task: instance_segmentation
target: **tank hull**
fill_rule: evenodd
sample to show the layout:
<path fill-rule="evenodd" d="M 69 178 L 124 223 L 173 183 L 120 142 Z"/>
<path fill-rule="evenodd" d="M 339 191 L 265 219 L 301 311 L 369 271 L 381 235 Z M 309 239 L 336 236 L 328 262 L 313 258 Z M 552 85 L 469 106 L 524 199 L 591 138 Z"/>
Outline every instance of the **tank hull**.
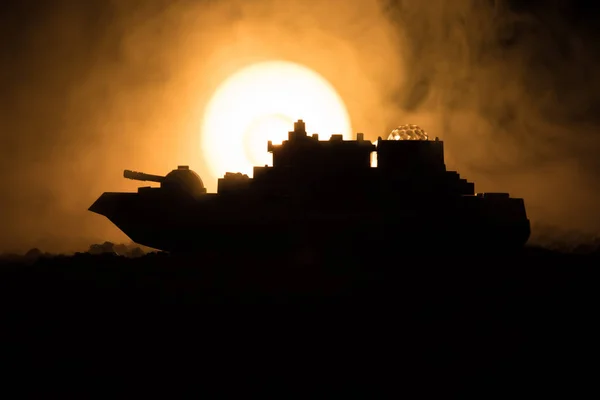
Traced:
<path fill-rule="evenodd" d="M 524 215 L 524 206 L 521 199 L 505 199 L 493 202 L 473 196 L 427 202 L 422 201 L 400 204 L 400 200 L 387 204 L 352 204 L 348 201 L 329 205 L 302 202 L 255 200 L 208 195 L 198 200 L 183 201 L 179 198 L 157 197 L 151 199 L 141 193 L 105 193 L 90 207 L 91 211 L 104 215 L 136 243 L 168 252 L 255 252 L 268 255 L 300 248 L 327 249 L 343 248 L 347 252 L 367 252 L 391 250 L 407 253 L 439 254 L 487 249 L 510 251 L 523 247 L 530 235 L 530 222 Z"/>

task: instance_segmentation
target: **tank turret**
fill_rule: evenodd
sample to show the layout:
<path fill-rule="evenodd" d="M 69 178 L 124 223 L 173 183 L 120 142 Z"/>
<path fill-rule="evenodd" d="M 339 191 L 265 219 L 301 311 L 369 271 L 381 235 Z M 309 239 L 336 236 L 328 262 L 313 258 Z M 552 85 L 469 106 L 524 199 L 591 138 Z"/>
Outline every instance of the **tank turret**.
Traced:
<path fill-rule="evenodd" d="M 189 166 L 178 166 L 178 168 L 170 172 L 165 176 L 155 175 L 129 170 L 124 170 L 124 176 L 125 178 L 134 180 L 156 182 L 161 184 L 161 189 L 170 191 L 171 192 L 183 192 L 187 194 L 191 194 L 195 196 L 206 193 L 206 189 L 199 175 L 195 172 L 189 169 Z"/>

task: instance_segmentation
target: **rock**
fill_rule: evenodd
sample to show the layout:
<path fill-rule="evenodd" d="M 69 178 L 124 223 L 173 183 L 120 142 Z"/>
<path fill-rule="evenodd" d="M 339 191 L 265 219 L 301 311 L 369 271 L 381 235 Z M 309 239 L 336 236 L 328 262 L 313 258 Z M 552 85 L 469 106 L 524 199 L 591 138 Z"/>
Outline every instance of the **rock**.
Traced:
<path fill-rule="evenodd" d="M 130 256 L 135 258 L 144 256 L 145 254 L 143 250 L 139 247 L 136 247 L 132 249 L 130 253 Z"/>
<path fill-rule="evenodd" d="M 88 251 L 88 253 L 92 254 L 93 255 L 97 255 L 109 253 L 110 254 L 117 254 L 115 250 L 115 245 L 111 242 L 106 241 L 102 244 L 97 244 L 91 245 Z"/>
<path fill-rule="evenodd" d="M 43 256 L 43 254 L 41 250 L 37 248 L 33 248 L 31 249 L 24 255 L 28 258 L 34 258 L 36 259 L 42 256 Z"/>

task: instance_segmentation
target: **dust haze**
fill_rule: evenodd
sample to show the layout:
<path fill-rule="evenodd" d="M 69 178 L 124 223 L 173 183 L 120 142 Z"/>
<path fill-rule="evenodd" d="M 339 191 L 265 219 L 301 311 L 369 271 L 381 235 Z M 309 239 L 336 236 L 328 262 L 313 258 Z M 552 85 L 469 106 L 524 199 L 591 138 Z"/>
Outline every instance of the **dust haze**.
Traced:
<path fill-rule="evenodd" d="M 203 163 L 199 140 L 203 109 L 220 82 L 236 70 L 254 62 L 275 59 L 294 61 L 315 69 L 336 87 L 348 107 L 354 130 L 374 139 L 402 123 L 417 123 L 446 141 L 448 166 L 475 183 L 478 191 L 505 191 L 524 197 L 535 226 L 550 225 L 594 233 L 600 232 L 600 215 L 596 211 L 599 189 L 595 176 L 598 168 L 599 81 L 594 72 L 598 51 L 593 23 L 580 18 L 559 2 L 449 1 L 326 1 L 294 0 L 270 1 L 62 1 L 45 2 L 21 1 L 3 8 L 0 18 L 0 84 L 0 165 L 3 188 L 0 198 L 0 251 L 22 251 L 35 246 L 47 251 L 74 251 L 99 241 L 128 241 L 106 218 L 86 211 L 89 205 L 104 191 L 134 191 L 139 183 L 122 179 L 122 170 L 127 168 L 161 175 L 184 163 L 199 172 L 210 190 L 216 190 L 216 179 L 209 179 L 207 166 Z"/>

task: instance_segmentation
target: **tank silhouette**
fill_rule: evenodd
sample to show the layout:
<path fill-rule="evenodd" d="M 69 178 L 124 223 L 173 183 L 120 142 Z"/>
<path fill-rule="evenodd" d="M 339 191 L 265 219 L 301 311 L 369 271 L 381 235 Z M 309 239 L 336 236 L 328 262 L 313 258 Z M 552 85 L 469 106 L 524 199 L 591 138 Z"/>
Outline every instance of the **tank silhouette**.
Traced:
<path fill-rule="evenodd" d="M 124 178 L 161 183 L 159 187 L 140 187 L 136 193 L 105 192 L 88 209 L 105 216 L 136 243 L 169 252 L 190 252 L 220 249 L 232 251 L 264 250 L 266 255 L 275 250 L 302 246 L 330 247 L 338 245 L 345 249 L 392 249 L 399 252 L 419 251 L 442 252 L 453 249 L 518 249 L 526 243 L 531 233 L 523 199 L 510 197 L 508 193 L 475 193 L 473 184 L 445 166 L 443 140 L 431 139 L 417 125 L 406 125 L 396 128 L 385 141 L 380 136 L 374 144 L 358 132 L 356 140 L 343 140 L 342 135 L 331 135 L 330 140 L 320 140 L 317 134 L 307 135 L 304 122 L 299 119 L 280 146 L 267 142 L 267 149 L 273 156 L 272 166 L 255 166 L 252 178 L 240 173 L 227 173 L 219 179 L 217 193 L 207 193 L 201 178 L 186 166 L 180 166 L 163 177 L 125 170 Z"/>

